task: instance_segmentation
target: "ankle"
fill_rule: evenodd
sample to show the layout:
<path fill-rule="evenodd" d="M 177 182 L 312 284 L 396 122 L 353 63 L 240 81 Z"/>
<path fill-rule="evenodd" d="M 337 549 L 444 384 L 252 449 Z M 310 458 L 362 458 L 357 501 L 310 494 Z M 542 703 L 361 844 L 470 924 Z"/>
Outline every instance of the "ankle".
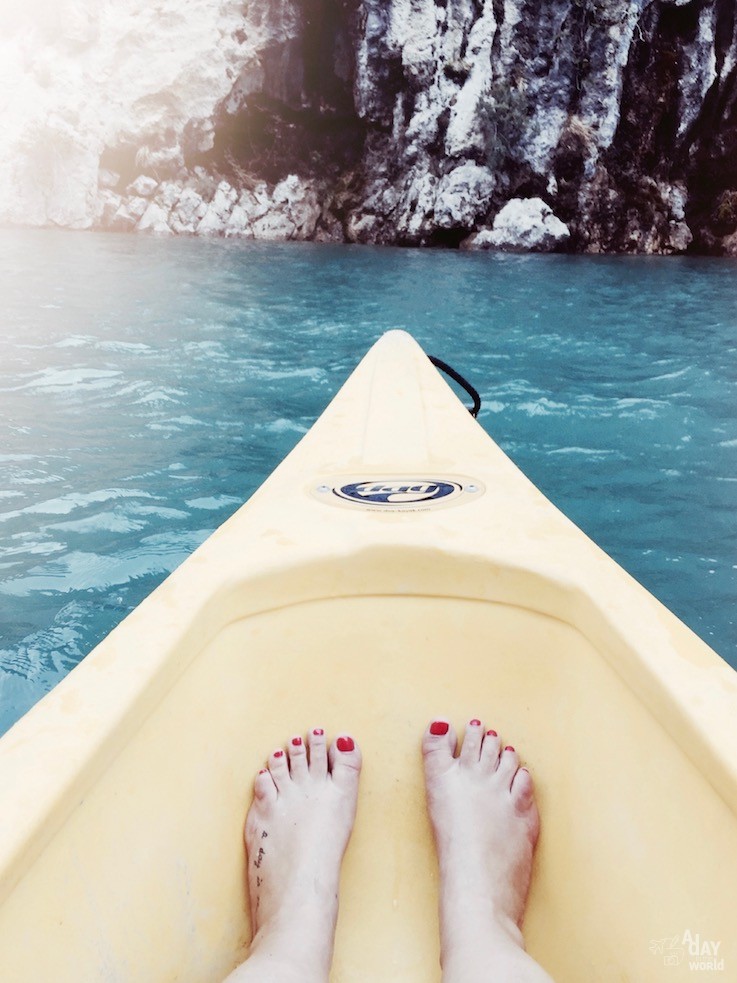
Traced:
<path fill-rule="evenodd" d="M 466 951 L 487 944 L 491 950 L 500 945 L 505 947 L 514 946 L 524 951 L 525 947 L 522 931 L 516 921 L 507 914 L 505 910 L 500 910 L 494 899 L 474 892 L 466 892 L 462 897 L 450 898 L 445 896 L 440 906 L 441 949 L 444 954 L 452 955 L 456 951 Z"/>
<path fill-rule="evenodd" d="M 527 958 L 522 932 L 516 924 L 505 916 L 497 918 L 479 913 L 478 919 L 469 918 L 462 926 L 447 927 L 441 934 L 440 964 L 443 970 L 443 979 L 487 979 L 486 975 L 498 968 Z M 498 978 L 494 975 L 488 978 Z"/>
<path fill-rule="evenodd" d="M 251 948 L 244 969 L 248 969 L 248 974 L 243 981 L 269 981 L 269 983 L 323 983 L 328 980 L 330 969 L 330 959 L 308 958 L 301 952 L 287 953 L 282 949 L 276 951 L 268 944 Z"/>
<path fill-rule="evenodd" d="M 258 928 L 252 939 L 249 959 L 256 957 L 268 957 L 270 966 L 272 961 L 285 969 L 295 966 L 300 980 L 326 979 L 330 969 L 337 919 L 328 913 L 303 908 L 290 912 L 283 911 Z"/>

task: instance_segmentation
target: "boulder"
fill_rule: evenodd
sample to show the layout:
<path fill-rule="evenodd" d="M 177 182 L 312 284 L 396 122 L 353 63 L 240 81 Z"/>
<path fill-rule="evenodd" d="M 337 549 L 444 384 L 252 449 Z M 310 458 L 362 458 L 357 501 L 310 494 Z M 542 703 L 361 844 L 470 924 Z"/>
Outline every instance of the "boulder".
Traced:
<path fill-rule="evenodd" d="M 569 228 L 554 215 L 551 208 L 540 198 L 512 199 L 502 208 L 495 218 L 491 230 L 484 228 L 464 242 L 465 248 L 476 249 L 490 248 L 508 251 L 538 251 L 543 252 L 555 250 L 566 243 L 570 236 Z"/>
<path fill-rule="evenodd" d="M 95 223 L 104 228 L 109 228 L 113 226 L 116 215 L 122 204 L 122 198 L 111 190 L 103 188 L 98 192 L 97 201 L 97 207 L 95 217 Z"/>
<path fill-rule="evenodd" d="M 296 227 L 288 215 L 278 211 L 271 211 L 253 223 L 253 234 L 256 239 L 265 240 L 287 240 L 295 237 Z"/>
<path fill-rule="evenodd" d="M 181 193 L 171 212 L 169 219 L 169 226 L 173 232 L 183 234 L 193 234 L 207 210 L 207 205 L 198 192 L 192 188 L 185 188 Z"/>
<path fill-rule="evenodd" d="M 134 196 L 123 200 L 120 206 L 112 218 L 110 223 L 110 227 L 118 231 L 131 231 L 136 228 L 139 221 L 147 209 L 149 203 L 143 198 Z"/>
<path fill-rule="evenodd" d="M 485 213 L 488 208 L 495 185 L 494 177 L 487 168 L 474 163 L 466 163 L 453 170 L 442 178 L 438 186 L 434 209 L 435 221 L 439 228 L 472 227 L 479 216 Z"/>
<path fill-rule="evenodd" d="M 220 181 L 214 196 L 207 209 L 196 230 L 198 234 L 206 234 L 211 235 L 224 234 L 231 213 L 238 197 L 238 193 L 227 181 Z"/>
<path fill-rule="evenodd" d="M 292 174 L 277 184 L 274 189 L 272 199 L 275 212 L 282 212 L 294 226 L 294 230 L 290 238 L 307 239 L 312 237 L 321 211 L 315 190 L 311 183 L 300 179 L 297 175 Z"/>
<path fill-rule="evenodd" d="M 130 196 L 134 196 L 146 198 L 150 198 L 156 190 L 159 184 L 155 179 L 146 175 L 141 175 L 126 187 L 126 194 Z"/>
<path fill-rule="evenodd" d="M 137 226 L 138 231 L 145 231 L 163 235 L 171 234 L 172 231 L 168 223 L 168 212 L 155 202 L 151 202 L 144 213 Z"/>

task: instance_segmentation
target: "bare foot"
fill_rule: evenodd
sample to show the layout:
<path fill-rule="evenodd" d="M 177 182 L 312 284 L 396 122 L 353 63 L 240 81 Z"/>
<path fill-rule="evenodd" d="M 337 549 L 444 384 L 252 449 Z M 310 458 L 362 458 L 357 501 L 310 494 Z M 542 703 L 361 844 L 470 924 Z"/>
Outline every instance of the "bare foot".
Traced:
<path fill-rule="evenodd" d="M 255 798 L 246 819 L 245 835 L 248 857 L 248 879 L 253 935 L 250 957 L 231 978 L 235 982 L 327 981 L 331 963 L 338 909 L 338 890 L 341 863 L 355 820 L 361 753 L 350 737 L 340 736 L 328 750 L 323 731 L 317 727 L 310 734 L 306 745 L 301 736 L 291 738 L 285 751 L 277 748 L 255 780 Z"/>
<path fill-rule="evenodd" d="M 546 980 L 550 979 L 524 951 L 521 927 L 529 888 L 533 854 L 539 831 L 539 819 L 529 772 L 521 767 L 517 753 L 512 746 L 503 747 L 495 731 L 485 729 L 479 720 L 472 720 L 467 726 L 460 754 L 455 758 L 456 734 L 448 722 L 441 719 L 432 723 L 422 737 L 428 808 L 437 848 L 440 873 L 441 957 L 445 981 L 522 980 Z"/>

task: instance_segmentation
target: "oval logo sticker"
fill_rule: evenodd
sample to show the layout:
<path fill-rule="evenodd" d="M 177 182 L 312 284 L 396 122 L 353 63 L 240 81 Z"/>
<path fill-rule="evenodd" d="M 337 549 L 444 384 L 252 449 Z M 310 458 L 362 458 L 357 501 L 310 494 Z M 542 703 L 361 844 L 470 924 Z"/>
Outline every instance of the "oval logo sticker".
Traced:
<path fill-rule="evenodd" d="M 350 483 L 332 489 L 335 495 L 347 501 L 378 507 L 410 506 L 439 501 L 464 490 L 460 484 L 446 480 L 434 479 L 413 479 L 370 480 Z"/>

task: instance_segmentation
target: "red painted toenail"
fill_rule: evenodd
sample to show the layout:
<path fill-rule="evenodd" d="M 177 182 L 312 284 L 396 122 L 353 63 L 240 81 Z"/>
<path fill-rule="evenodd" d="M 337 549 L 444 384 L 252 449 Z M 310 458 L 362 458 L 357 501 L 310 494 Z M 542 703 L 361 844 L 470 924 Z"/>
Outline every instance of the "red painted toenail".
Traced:
<path fill-rule="evenodd" d="M 294 737 L 291 742 L 293 746 L 298 747 L 302 745 L 302 738 L 298 736 L 299 737 Z"/>
<path fill-rule="evenodd" d="M 257 773 L 260 775 L 267 773 L 267 769 L 262 769 Z"/>
<path fill-rule="evenodd" d="M 279 758 L 283 756 L 284 752 L 280 749 L 275 751 L 273 756 L 276 758 Z"/>
<path fill-rule="evenodd" d="M 338 750 L 342 752 L 348 752 L 353 751 L 355 746 L 352 738 L 348 737 L 341 737 L 337 739 L 336 745 Z"/>
<path fill-rule="evenodd" d="M 473 719 L 469 722 L 471 726 L 481 726 L 481 721 L 478 719 Z"/>
<path fill-rule="evenodd" d="M 512 746 L 506 746 L 505 749 L 507 751 L 512 751 L 512 752 L 516 749 Z"/>
<path fill-rule="evenodd" d="M 321 728 L 315 728 L 313 731 L 313 735 L 318 736 L 323 736 L 325 731 Z"/>
<path fill-rule="evenodd" d="M 447 734 L 449 729 L 449 724 L 446 722 L 440 721 L 436 721 L 431 724 L 430 729 L 430 733 L 435 736 L 441 736 Z"/>
<path fill-rule="evenodd" d="M 498 735 L 496 731 L 492 729 L 491 729 L 486 732 L 486 736 L 495 737 L 499 736 Z"/>

